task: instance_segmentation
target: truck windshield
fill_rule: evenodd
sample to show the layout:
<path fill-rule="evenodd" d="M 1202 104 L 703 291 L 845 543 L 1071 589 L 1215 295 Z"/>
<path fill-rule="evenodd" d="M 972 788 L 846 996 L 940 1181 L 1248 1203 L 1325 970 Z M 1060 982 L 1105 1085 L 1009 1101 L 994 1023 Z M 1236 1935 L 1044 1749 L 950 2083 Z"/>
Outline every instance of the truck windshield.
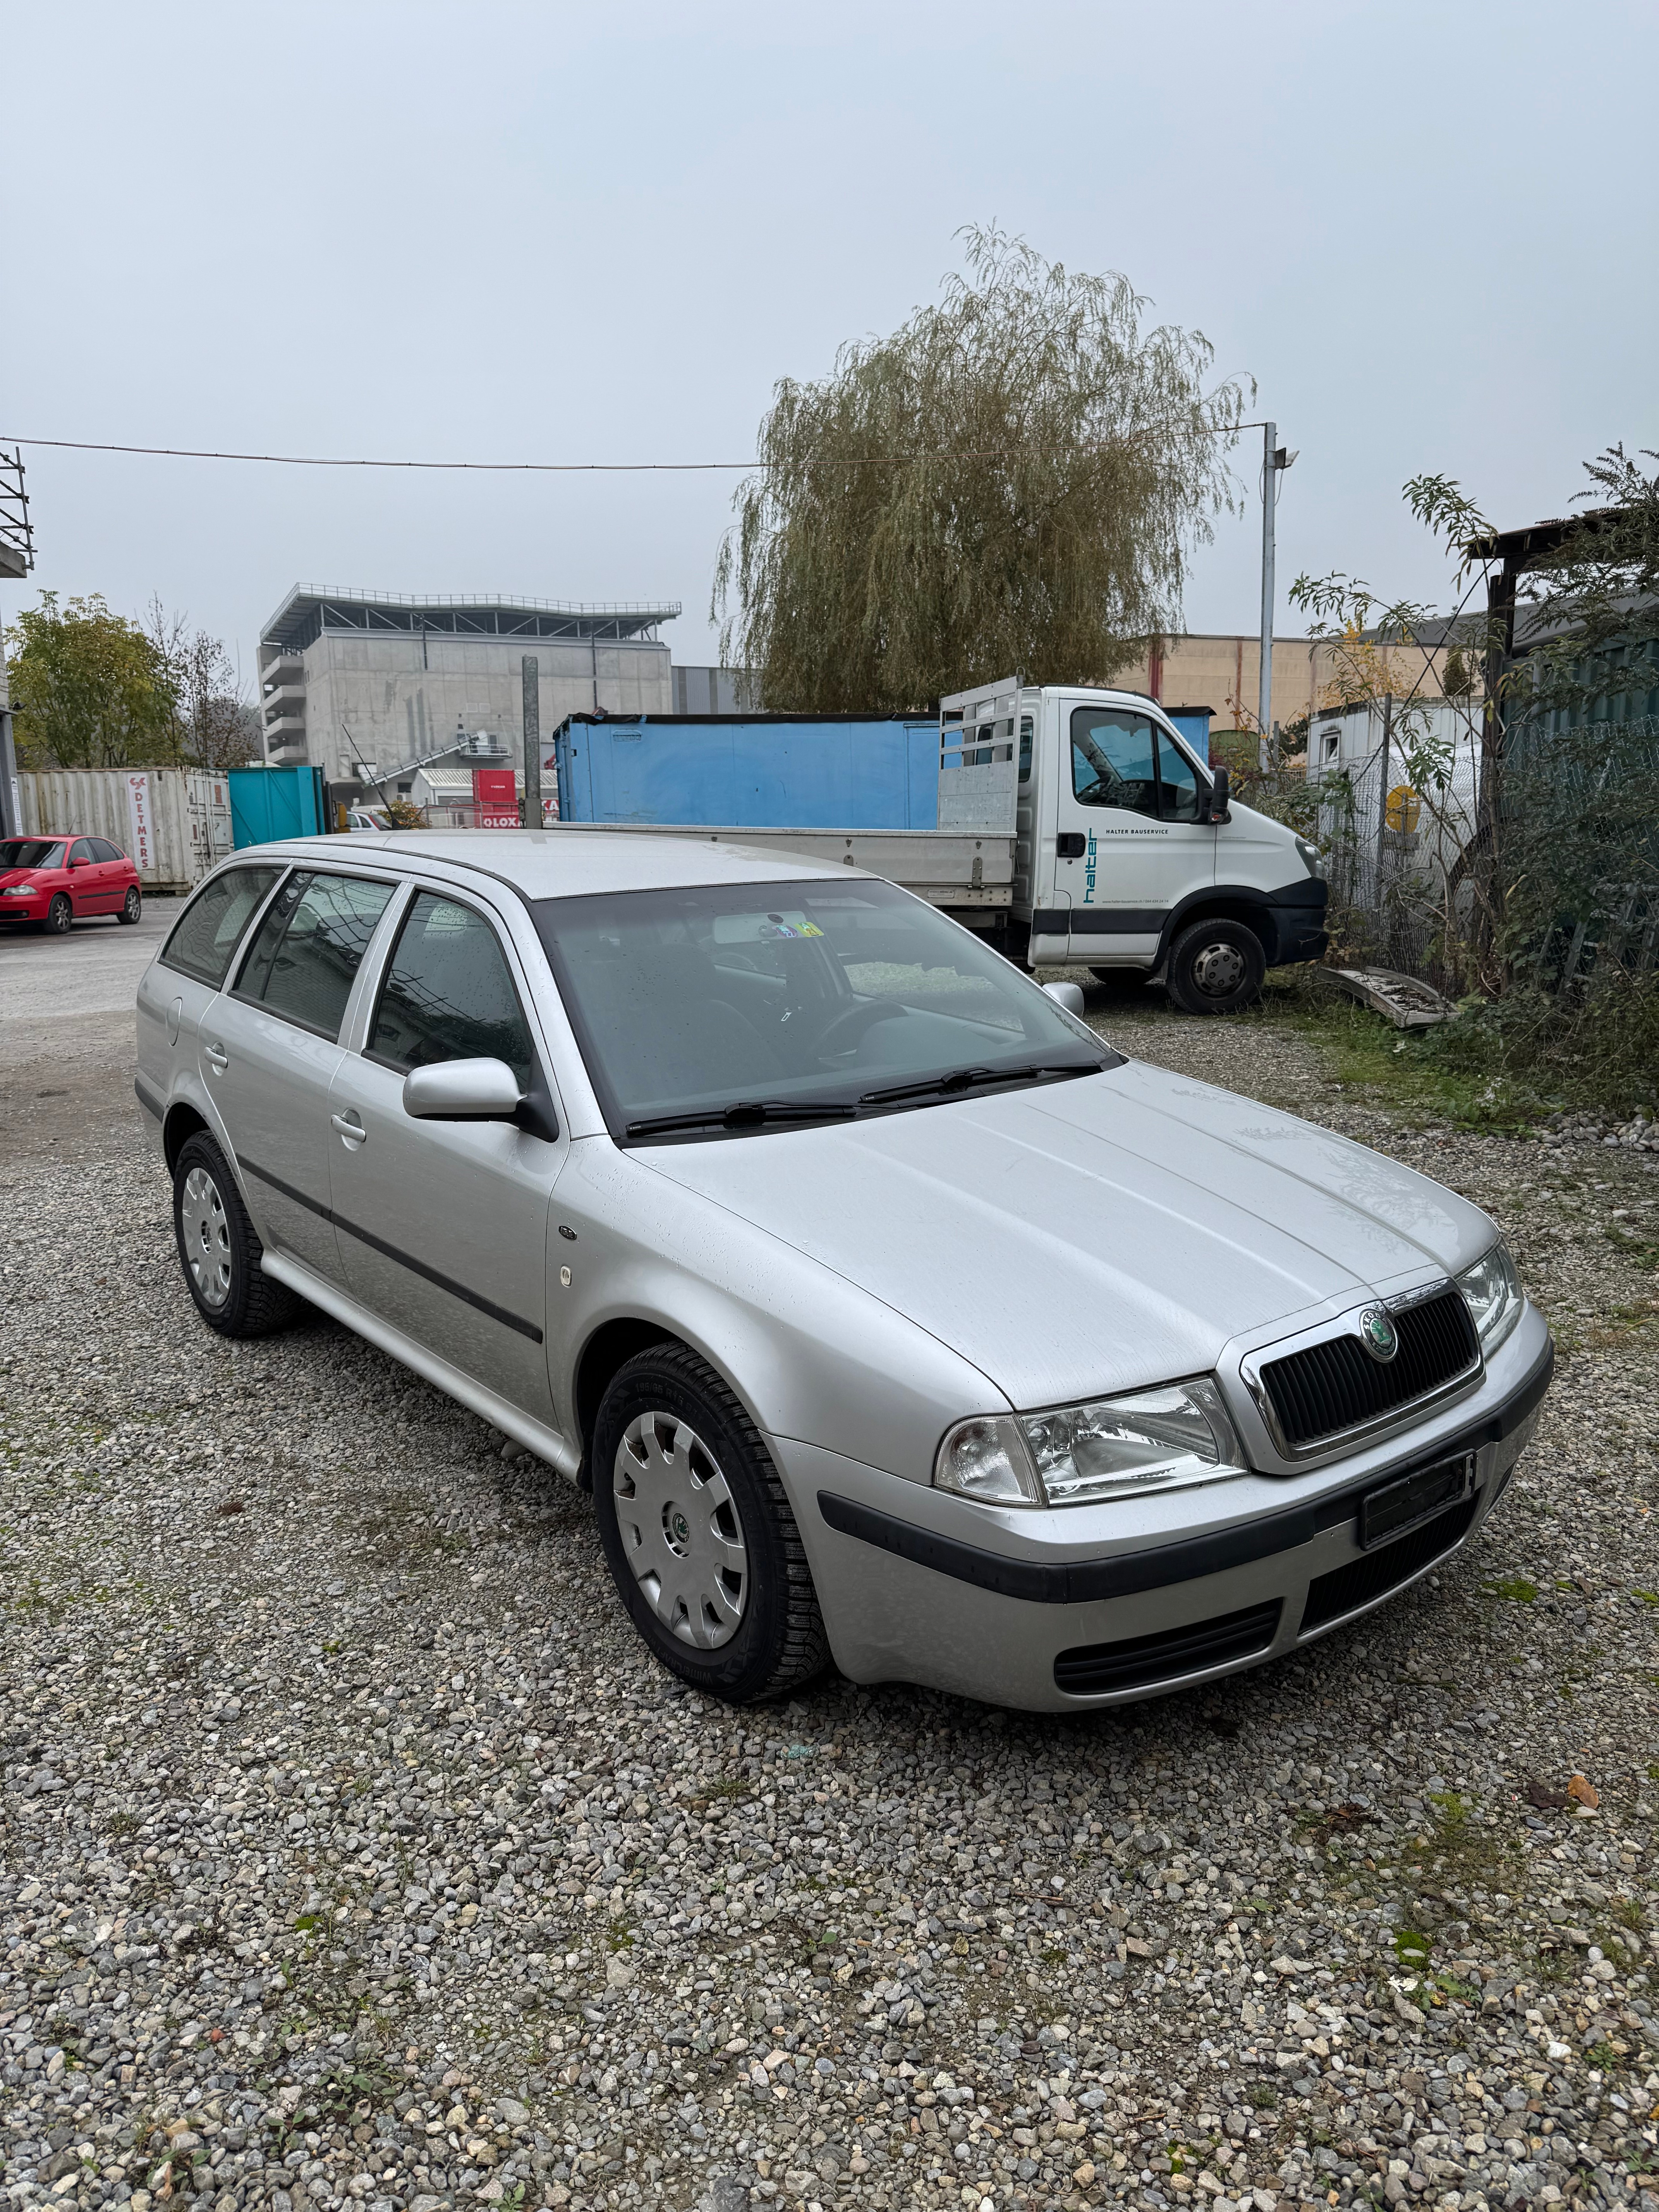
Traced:
<path fill-rule="evenodd" d="M 925 903 L 887 884 L 805 880 L 611 893 L 532 902 L 532 911 L 613 1134 L 622 1142 L 738 1131 L 931 1104 L 975 1090 L 1089 1074 L 1120 1061 L 1001 957 Z"/>

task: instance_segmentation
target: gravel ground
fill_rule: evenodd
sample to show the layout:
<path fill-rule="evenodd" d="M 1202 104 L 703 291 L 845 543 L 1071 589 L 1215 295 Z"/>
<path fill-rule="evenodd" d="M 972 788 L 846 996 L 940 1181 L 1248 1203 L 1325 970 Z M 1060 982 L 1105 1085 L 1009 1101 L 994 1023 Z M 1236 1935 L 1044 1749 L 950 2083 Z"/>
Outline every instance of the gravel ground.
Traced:
<path fill-rule="evenodd" d="M 1204 1024 L 1100 993 L 1096 1018 L 1128 1049 L 1341 1127 L 1470 1192 L 1499 1217 L 1565 1354 L 1540 1435 L 1496 1524 L 1443 1572 L 1298 1658 L 1203 1692 L 1078 1720 L 1006 1716 L 931 1693 L 827 1683 L 788 1707 L 732 1713 L 682 1690 L 649 1662 L 610 1594 L 586 1504 L 368 1346 L 320 1320 L 258 1345 L 227 1346 L 200 1328 L 175 1272 L 165 1183 L 137 1132 L 108 1115 L 0 1160 L 5 1334 L 0 1350 L 0 2205 L 293 2211 L 448 2206 L 968 2206 L 1632 2203 L 1658 2161 L 1650 1858 L 1655 1801 L 1659 1181 L 1653 1157 L 1571 1137 L 1525 1143 L 1401 1125 L 1328 1081 L 1312 1047 L 1273 1018 Z"/>

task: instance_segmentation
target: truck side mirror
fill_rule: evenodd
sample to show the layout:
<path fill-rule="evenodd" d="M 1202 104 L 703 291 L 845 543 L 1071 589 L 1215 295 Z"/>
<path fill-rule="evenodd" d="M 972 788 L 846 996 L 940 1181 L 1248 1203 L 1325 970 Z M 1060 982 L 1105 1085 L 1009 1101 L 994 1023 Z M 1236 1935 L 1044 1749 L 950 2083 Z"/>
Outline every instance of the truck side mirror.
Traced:
<path fill-rule="evenodd" d="M 1206 819 L 1212 823 L 1224 822 L 1230 818 L 1230 777 L 1228 769 L 1224 766 L 1213 769 Z"/>

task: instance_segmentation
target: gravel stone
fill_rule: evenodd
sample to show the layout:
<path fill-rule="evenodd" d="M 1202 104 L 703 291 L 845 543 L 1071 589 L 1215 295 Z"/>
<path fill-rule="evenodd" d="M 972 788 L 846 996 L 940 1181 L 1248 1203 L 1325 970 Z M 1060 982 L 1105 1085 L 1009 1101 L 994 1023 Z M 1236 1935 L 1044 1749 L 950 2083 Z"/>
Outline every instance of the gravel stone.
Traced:
<path fill-rule="evenodd" d="M 1091 1017 L 1128 1051 L 1304 1114 L 1466 1189 L 1500 1220 L 1563 1354 L 1539 1436 L 1494 1524 L 1434 1577 L 1289 1662 L 1184 1697 L 1079 1718 L 1010 1716 L 897 1686 L 865 1692 L 834 1679 L 784 1706 L 732 1712 L 659 1673 L 611 1595 L 586 1502 L 465 1412 L 320 1317 L 262 1343 L 227 1345 L 202 1331 L 178 1277 L 161 1169 L 112 1109 L 7 1155 L 0 1440 L 0 2211 L 449 2212 L 449 2207 L 1074 2207 L 1631 2204 L 1655 2165 L 1653 1832 L 1659 1407 L 1659 1174 L 1651 1146 L 1566 1125 L 1524 1141 L 1402 1122 L 1330 1080 L 1314 1045 L 1270 1017 L 1206 1024 L 1091 989 Z"/>

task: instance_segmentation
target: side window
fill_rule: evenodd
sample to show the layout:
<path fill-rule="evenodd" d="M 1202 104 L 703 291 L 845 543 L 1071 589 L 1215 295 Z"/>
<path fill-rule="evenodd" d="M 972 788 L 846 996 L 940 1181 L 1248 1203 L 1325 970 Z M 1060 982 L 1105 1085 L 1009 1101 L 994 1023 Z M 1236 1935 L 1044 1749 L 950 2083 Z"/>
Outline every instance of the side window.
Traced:
<path fill-rule="evenodd" d="M 1155 817 L 1158 809 L 1153 726 L 1149 719 L 1123 709 L 1086 708 L 1074 709 L 1071 721 L 1073 793 L 1080 805 L 1117 808 Z"/>
<path fill-rule="evenodd" d="M 107 840 L 94 838 L 88 841 L 94 859 L 102 863 L 117 862 L 124 857 L 119 849 Z"/>
<path fill-rule="evenodd" d="M 296 872 L 269 909 L 256 934 L 238 981 L 237 994 L 331 1038 L 337 1036 L 355 977 L 380 917 L 393 892 L 392 883 Z"/>
<path fill-rule="evenodd" d="M 162 963 L 216 988 L 222 985 L 237 946 L 251 917 L 269 892 L 281 872 L 276 866 L 238 867 L 216 877 L 194 898 L 175 926 L 161 956 Z"/>
<path fill-rule="evenodd" d="M 455 1059 L 494 1058 L 507 1063 L 526 1091 L 531 1087 L 534 1050 L 509 969 L 493 927 L 477 909 L 435 894 L 423 891 L 412 902 L 387 969 L 367 1049 L 373 1057 L 402 1071 Z"/>
<path fill-rule="evenodd" d="M 1019 722 L 1019 746 L 1018 779 L 1021 786 L 1028 783 L 1031 777 L 1034 735 L 1034 717 L 1028 715 L 1021 717 Z"/>
<path fill-rule="evenodd" d="M 91 862 L 94 857 L 89 840 L 84 838 L 75 841 L 69 856 L 70 866 Z"/>
<path fill-rule="evenodd" d="M 1158 732 L 1158 756 L 1161 811 L 1164 819 L 1188 823 L 1198 821 L 1199 782 L 1194 768 L 1164 733 Z"/>

